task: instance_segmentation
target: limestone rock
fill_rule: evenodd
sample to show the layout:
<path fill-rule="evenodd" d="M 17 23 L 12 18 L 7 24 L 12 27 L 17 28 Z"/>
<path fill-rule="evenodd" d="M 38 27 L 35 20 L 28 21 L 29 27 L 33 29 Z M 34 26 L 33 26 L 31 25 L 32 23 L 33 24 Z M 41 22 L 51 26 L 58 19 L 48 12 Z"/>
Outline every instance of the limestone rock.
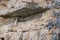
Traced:
<path fill-rule="evenodd" d="M 60 40 L 60 0 L 32 0 L 34 1 L 30 0 L 0 0 L 0 40 Z M 41 10 L 45 9 L 44 10 L 44 11 Z M 30 14 L 28 15 L 27 15 L 25 14 Z M 25 10 L 23 9 L 26 8 Z M 31 14 L 33 15 L 29 15 Z M 46 10 L 47 9 L 49 10 Z"/>

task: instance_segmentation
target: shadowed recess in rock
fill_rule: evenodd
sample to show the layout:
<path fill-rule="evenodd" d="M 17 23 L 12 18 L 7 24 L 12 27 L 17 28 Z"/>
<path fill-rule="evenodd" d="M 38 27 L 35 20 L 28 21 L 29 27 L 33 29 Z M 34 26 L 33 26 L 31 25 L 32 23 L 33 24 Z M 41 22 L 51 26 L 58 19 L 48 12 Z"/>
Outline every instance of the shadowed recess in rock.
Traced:
<path fill-rule="evenodd" d="M 22 18 L 21 17 L 23 18 L 28 16 L 33 15 L 40 13 L 42 13 L 48 10 L 49 9 L 45 8 L 40 7 L 36 9 L 33 9 L 23 8 L 15 11 L 11 13 L 5 14 L 7 15 L 0 15 L 0 17 L 9 18 L 18 17 Z"/>
<path fill-rule="evenodd" d="M 0 38 L 2 40 L 4 40 L 3 36 L 2 38 Z"/>
<path fill-rule="evenodd" d="M 58 40 L 60 40 L 60 32 L 58 35 Z"/>
<path fill-rule="evenodd" d="M 4 15 L 0 15 L 0 17 L 8 18 L 19 17 L 21 18 L 22 16 L 24 18 L 25 17 L 36 14 L 41 13 L 42 13 L 48 10 L 48 8 L 46 8 L 40 7 L 38 3 L 36 3 L 32 0 L 32 2 L 29 2 L 21 1 L 27 4 L 26 7 L 19 9 L 11 13 L 8 13 Z"/>
<path fill-rule="evenodd" d="M 48 8 L 44 8 L 39 6 L 37 2 L 36 4 L 33 0 L 32 2 L 26 2 L 27 4 L 27 6 L 25 7 L 12 12 L 11 14 L 10 12 L 4 15 L 0 15 L 0 17 L 7 18 L 25 18 L 29 16 L 40 14 L 44 13 L 46 11 L 50 9 Z M 42 17 L 42 16 L 41 15 L 41 17 Z"/>

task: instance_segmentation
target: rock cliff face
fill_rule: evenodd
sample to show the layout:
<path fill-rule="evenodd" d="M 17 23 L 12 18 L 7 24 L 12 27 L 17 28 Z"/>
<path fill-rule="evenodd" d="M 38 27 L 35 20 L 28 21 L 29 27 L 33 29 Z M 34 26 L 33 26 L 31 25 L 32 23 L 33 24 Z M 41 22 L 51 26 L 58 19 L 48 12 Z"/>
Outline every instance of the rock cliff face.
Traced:
<path fill-rule="evenodd" d="M 0 0 L 0 40 L 60 40 L 60 0 Z"/>

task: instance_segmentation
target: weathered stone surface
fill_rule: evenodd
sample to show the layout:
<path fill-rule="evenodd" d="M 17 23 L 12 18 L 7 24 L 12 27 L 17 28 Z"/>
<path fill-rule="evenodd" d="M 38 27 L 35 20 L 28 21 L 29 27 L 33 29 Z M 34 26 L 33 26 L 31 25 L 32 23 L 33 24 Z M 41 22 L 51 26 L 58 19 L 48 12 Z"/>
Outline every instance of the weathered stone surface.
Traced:
<path fill-rule="evenodd" d="M 33 0 L 33 3 L 32 0 L 0 0 L 0 40 L 60 40 L 59 38 L 60 36 L 59 37 L 60 33 L 60 0 Z M 27 17 L 25 13 L 28 12 L 27 14 L 29 14 Z M 33 4 L 34 2 L 38 4 Z M 24 11 L 24 8 L 28 8 L 26 9 Z M 40 6 L 42 9 L 39 9 Z M 46 7 L 48 10 L 45 10 Z M 26 16 L 23 17 L 24 14 Z M 44 10 L 44 11 L 41 10 L 45 9 Z M 38 9 L 40 10 L 35 10 Z M 33 14 L 36 13 L 35 15 Z M 21 17 L 19 17 L 20 15 Z M 21 15 L 22 13 L 22 16 Z M 31 14 L 33 15 L 30 15 Z"/>

